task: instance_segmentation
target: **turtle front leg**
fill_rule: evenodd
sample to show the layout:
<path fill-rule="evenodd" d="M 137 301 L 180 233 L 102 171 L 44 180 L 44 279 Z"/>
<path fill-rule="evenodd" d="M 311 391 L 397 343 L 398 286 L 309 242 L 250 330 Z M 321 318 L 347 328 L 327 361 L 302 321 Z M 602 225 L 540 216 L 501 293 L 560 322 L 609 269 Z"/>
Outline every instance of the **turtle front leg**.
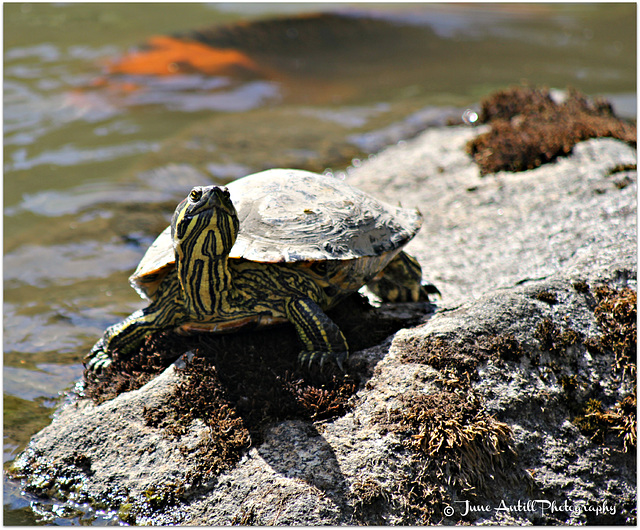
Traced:
<path fill-rule="evenodd" d="M 160 287 L 158 291 L 157 299 L 147 307 L 133 313 L 123 321 L 107 328 L 103 336 L 84 359 L 87 369 L 96 372 L 101 372 L 111 364 L 116 351 L 120 359 L 126 359 L 134 354 L 144 343 L 147 336 L 158 330 L 176 327 L 184 320 L 184 310 L 178 294 L 178 281 L 173 281 L 170 276 Z"/>
<path fill-rule="evenodd" d="M 112 363 L 112 359 L 109 351 L 105 349 L 105 342 L 103 337 L 96 343 L 85 357 L 84 362 L 86 369 L 93 372 L 100 373 Z"/>
<path fill-rule="evenodd" d="M 85 359 L 86 366 L 90 371 L 101 372 L 111 364 L 115 351 L 120 356 L 125 358 L 132 355 L 142 344 L 146 336 L 159 328 L 154 324 L 153 315 L 145 315 L 145 309 L 133 313 L 123 321 L 107 328 L 102 337 L 93 347 Z"/>
<path fill-rule="evenodd" d="M 333 359 L 341 370 L 343 370 L 342 362 L 348 358 L 348 344 L 343 334 L 337 325 L 328 317 L 317 303 L 308 298 L 287 300 L 286 307 L 286 314 L 289 321 L 293 323 L 305 348 L 299 355 L 299 362 L 310 366 L 317 361 L 321 368 L 328 360 Z"/>

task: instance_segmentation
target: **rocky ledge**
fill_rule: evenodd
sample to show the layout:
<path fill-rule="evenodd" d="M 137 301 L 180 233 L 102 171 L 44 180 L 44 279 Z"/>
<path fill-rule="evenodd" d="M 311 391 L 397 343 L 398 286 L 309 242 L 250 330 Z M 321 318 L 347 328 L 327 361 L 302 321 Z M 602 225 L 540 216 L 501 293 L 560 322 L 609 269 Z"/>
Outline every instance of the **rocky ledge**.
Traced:
<path fill-rule="evenodd" d="M 385 150 L 347 173 L 347 181 L 387 201 L 420 208 L 426 218 L 423 229 L 407 250 L 421 261 L 426 277 L 443 292 L 436 307 L 423 303 L 372 309 L 355 300 L 365 324 L 350 331 L 357 336 L 379 329 L 373 340 L 358 343 L 344 374 L 329 374 L 324 380 L 306 381 L 295 374 L 295 355 L 287 357 L 288 330 L 249 344 L 244 337 L 227 337 L 208 358 L 192 349 L 158 375 L 125 380 L 117 392 L 89 385 L 85 394 L 56 413 L 51 425 L 37 434 L 9 471 L 33 494 L 65 501 L 65 509 L 114 513 L 125 523 L 202 525 L 489 524 L 636 524 L 636 301 L 637 253 L 636 212 L 637 153 L 630 139 L 594 138 L 582 135 L 557 155 L 540 158 L 529 170 L 488 172 L 473 159 L 495 125 L 437 127 Z M 274 374 L 257 394 L 246 380 Z M 273 356 L 287 360 L 283 366 L 264 368 Z M 501 118 L 517 126 L 522 117 Z"/>

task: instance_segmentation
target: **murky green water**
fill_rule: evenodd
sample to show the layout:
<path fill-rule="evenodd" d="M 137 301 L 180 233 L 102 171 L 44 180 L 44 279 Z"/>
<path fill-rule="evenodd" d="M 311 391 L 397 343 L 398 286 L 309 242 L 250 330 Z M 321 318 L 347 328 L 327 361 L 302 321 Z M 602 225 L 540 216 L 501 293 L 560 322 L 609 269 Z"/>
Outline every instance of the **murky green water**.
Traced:
<path fill-rule="evenodd" d="M 466 107 L 495 89 L 524 81 L 555 87 L 573 86 L 590 95 L 609 95 L 619 113 L 633 117 L 636 111 L 636 17 L 634 4 L 443 5 L 429 4 L 330 5 L 331 9 L 356 14 L 368 13 L 389 22 L 388 29 L 365 46 L 352 43 L 297 56 L 274 74 L 245 80 L 194 75 L 143 81 L 141 90 L 127 91 L 115 86 L 93 87 L 107 61 L 154 34 L 164 34 L 248 18 L 313 11 L 327 6 L 307 4 L 4 4 L 4 462 L 16 457 L 31 435 L 47 424 L 60 396 L 82 376 L 82 358 L 106 327 L 143 305 L 126 281 L 148 244 L 164 228 L 176 204 L 194 184 L 226 181 L 263 168 L 285 166 L 337 171 L 430 122 L 430 106 Z M 36 499 L 20 495 L 18 485 L 5 481 L 5 524 L 86 524 L 94 521 L 51 512 L 43 519 Z"/>

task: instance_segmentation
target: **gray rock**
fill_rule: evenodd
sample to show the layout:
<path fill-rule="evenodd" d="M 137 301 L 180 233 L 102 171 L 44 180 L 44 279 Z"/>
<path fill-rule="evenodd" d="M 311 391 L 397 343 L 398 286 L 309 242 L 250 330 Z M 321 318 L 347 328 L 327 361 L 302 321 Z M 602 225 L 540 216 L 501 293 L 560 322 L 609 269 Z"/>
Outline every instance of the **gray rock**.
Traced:
<path fill-rule="evenodd" d="M 426 275 L 443 293 L 443 306 L 449 307 L 475 298 L 496 288 L 509 287 L 520 281 L 545 277 L 560 269 L 575 253 L 619 233 L 635 238 L 636 183 L 618 191 L 615 184 L 624 174 L 611 174 L 618 164 L 636 164 L 636 150 L 621 142 L 605 138 L 582 142 L 575 147 L 572 155 L 534 170 L 518 173 L 503 172 L 482 178 L 471 157 L 464 152 L 467 141 L 486 128 L 450 128 L 429 130 L 413 140 L 383 151 L 366 164 L 350 172 L 347 181 L 377 196 L 401 202 L 404 207 L 419 207 L 426 219 L 422 230 L 408 248 L 419 260 Z"/>
<path fill-rule="evenodd" d="M 600 138 L 577 144 L 572 155 L 531 171 L 482 177 L 463 147 L 480 129 L 455 127 L 430 129 L 414 139 L 389 148 L 347 173 L 348 182 L 390 202 L 419 207 L 425 216 L 424 228 L 407 249 L 421 261 L 426 275 L 443 293 L 438 313 L 418 327 L 402 330 L 379 345 L 353 354 L 350 362 L 370 364 L 372 374 L 352 399 L 353 408 L 341 417 L 321 422 L 285 421 L 269 427 L 261 444 L 250 448 L 236 465 L 197 485 L 189 478 L 199 464 L 191 451 L 208 436 L 207 426 L 195 420 L 179 441 L 145 422 L 143 410 L 163 406 L 182 376 L 172 367 L 141 388 L 99 405 L 81 399 L 58 412 L 51 425 L 37 434 L 14 465 L 26 488 L 114 512 L 135 523 L 212 525 L 235 524 L 278 525 L 406 524 L 471 522 L 477 524 L 630 524 L 635 520 L 636 486 L 636 448 L 625 450 L 618 436 L 608 433 L 602 441 L 592 440 L 575 424 L 582 403 L 596 396 L 609 409 L 634 390 L 634 379 L 619 374 L 612 351 L 592 352 L 587 346 L 604 332 L 594 312 L 596 286 L 636 290 L 636 171 L 616 172 L 615 168 L 636 163 L 636 150 L 618 141 Z M 442 417 L 430 417 L 416 405 L 431 400 L 443 404 Z M 509 356 L 496 346 L 496 337 L 514 347 Z M 560 342 L 545 346 L 544 330 Z M 571 331 L 574 342 L 557 338 Z M 626 174 L 626 186 L 615 185 Z M 440 445 L 433 432 L 443 432 Z M 424 415 L 411 419 L 412 410 Z"/>

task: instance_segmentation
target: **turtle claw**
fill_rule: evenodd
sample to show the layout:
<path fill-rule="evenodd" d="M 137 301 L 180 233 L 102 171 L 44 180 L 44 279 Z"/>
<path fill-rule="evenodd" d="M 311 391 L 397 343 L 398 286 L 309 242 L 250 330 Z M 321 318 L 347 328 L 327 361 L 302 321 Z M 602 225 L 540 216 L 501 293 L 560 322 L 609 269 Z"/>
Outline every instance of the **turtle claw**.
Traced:
<path fill-rule="evenodd" d="M 304 350 L 299 353 L 298 358 L 298 362 L 304 367 L 308 362 L 308 368 L 311 368 L 312 363 L 318 352 Z"/>
<path fill-rule="evenodd" d="M 104 349 L 104 340 L 100 339 L 93 347 L 89 354 L 84 358 L 87 370 L 97 373 L 101 373 L 105 369 L 112 363 L 112 357 Z"/>
<path fill-rule="evenodd" d="M 348 358 L 348 353 L 349 352 L 345 351 L 343 352 L 339 352 L 334 358 L 337 365 L 339 369 L 343 372 L 345 371 L 343 366 L 343 362 Z"/>
<path fill-rule="evenodd" d="M 442 294 L 441 293 L 435 285 L 429 282 L 425 283 L 420 286 L 421 295 L 423 295 L 428 301 L 428 295 L 431 294 L 436 295 L 440 298 L 442 298 Z"/>
<path fill-rule="evenodd" d="M 322 371 L 324 365 L 330 361 L 334 361 L 340 370 L 344 372 L 343 362 L 348 358 L 348 352 L 346 351 L 335 352 L 331 351 L 309 351 L 305 350 L 299 353 L 298 359 L 299 363 L 311 370 L 316 361 L 321 371 Z"/>

